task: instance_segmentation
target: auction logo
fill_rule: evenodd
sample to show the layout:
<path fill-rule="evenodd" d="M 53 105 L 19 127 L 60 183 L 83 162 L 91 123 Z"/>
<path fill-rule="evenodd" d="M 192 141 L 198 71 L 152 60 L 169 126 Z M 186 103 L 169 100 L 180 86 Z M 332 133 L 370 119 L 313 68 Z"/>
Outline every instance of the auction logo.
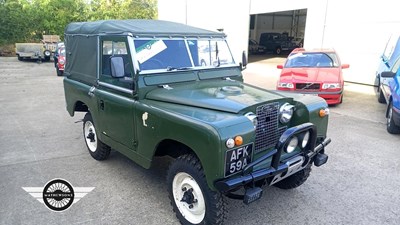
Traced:
<path fill-rule="evenodd" d="M 51 210 L 59 212 L 63 211 L 69 208 L 73 204 L 77 202 L 87 194 L 92 191 L 95 187 L 74 187 L 67 181 L 63 179 L 55 179 L 50 181 L 43 187 L 21 187 L 40 202 L 44 204 Z"/>

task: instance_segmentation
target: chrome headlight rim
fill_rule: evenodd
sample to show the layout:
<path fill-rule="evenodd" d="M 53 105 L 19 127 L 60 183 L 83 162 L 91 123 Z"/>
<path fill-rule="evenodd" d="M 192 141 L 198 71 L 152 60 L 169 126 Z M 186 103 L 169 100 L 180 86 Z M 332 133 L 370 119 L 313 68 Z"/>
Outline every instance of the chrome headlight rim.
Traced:
<path fill-rule="evenodd" d="M 288 123 L 291 119 L 293 115 L 294 111 L 294 106 L 288 103 L 286 103 L 282 105 L 279 110 L 279 121 L 283 124 L 284 124 Z"/>
<path fill-rule="evenodd" d="M 256 116 L 256 114 L 252 112 L 249 112 L 244 115 L 244 117 L 245 115 L 247 119 L 248 118 L 253 124 L 254 128 L 256 128 L 258 124 L 257 114 Z"/>

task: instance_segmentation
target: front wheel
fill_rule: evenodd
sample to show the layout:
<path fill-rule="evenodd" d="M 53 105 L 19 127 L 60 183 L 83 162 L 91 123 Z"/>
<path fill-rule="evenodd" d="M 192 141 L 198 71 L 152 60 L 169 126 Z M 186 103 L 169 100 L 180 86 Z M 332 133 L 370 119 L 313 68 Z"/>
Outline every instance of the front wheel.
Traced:
<path fill-rule="evenodd" d="M 94 159 L 99 160 L 104 160 L 108 158 L 110 153 L 110 147 L 100 141 L 98 138 L 96 130 L 91 114 L 89 112 L 84 116 L 83 123 L 83 133 L 85 141 L 87 147 L 89 152 Z"/>
<path fill-rule="evenodd" d="M 169 197 L 175 213 L 180 222 L 185 225 L 201 224 L 205 225 L 210 224 L 223 224 L 225 218 L 226 210 L 224 199 L 221 193 L 215 192 L 208 187 L 200 161 L 193 155 L 188 154 L 179 157 L 173 162 L 169 169 L 167 176 L 167 181 Z"/>
<path fill-rule="evenodd" d="M 280 55 L 282 53 L 282 49 L 279 47 L 278 46 L 275 50 L 275 53 L 276 55 Z"/>
<path fill-rule="evenodd" d="M 302 170 L 294 174 L 279 182 L 273 185 L 281 189 L 293 189 L 298 187 L 304 183 L 308 178 L 311 172 L 311 163 L 308 165 Z"/>
<path fill-rule="evenodd" d="M 387 131 L 392 134 L 399 134 L 400 132 L 400 127 L 398 126 L 394 123 L 393 114 L 393 104 L 391 101 L 388 107 L 387 122 Z"/>

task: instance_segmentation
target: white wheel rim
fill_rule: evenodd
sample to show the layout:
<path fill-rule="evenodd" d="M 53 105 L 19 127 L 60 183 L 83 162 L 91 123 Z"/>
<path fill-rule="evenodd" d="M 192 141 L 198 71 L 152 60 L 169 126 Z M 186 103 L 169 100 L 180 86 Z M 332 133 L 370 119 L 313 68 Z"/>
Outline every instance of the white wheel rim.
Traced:
<path fill-rule="evenodd" d="M 193 177 L 188 174 L 184 172 L 179 172 L 181 173 L 176 174 L 173 181 L 172 186 L 173 195 L 175 203 L 181 215 L 188 221 L 193 224 L 198 224 L 204 220 L 205 214 L 206 209 L 203 195 L 201 189 Z M 195 199 L 197 199 L 196 203 L 189 204 L 181 201 L 185 193 L 184 189 L 188 190 L 192 188 L 193 189 L 192 193 Z M 192 208 L 189 208 L 191 204 Z"/>
<path fill-rule="evenodd" d="M 84 137 L 87 145 L 90 151 L 95 152 L 97 148 L 97 137 L 94 125 L 93 124 L 91 121 L 86 121 L 84 128 Z M 91 138 L 89 138 L 89 134 L 91 134 L 91 132 L 94 136 L 94 140 L 93 142 Z"/>

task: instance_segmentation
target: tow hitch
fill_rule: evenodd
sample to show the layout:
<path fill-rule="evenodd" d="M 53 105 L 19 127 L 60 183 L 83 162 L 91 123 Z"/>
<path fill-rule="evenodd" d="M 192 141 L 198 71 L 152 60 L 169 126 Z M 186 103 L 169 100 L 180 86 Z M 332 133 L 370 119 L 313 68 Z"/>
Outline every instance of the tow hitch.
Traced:
<path fill-rule="evenodd" d="M 252 188 L 246 189 L 246 191 L 244 197 L 243 202 L 247 205 L 261 198 L 263 190 L 259 187 L 254 187 Z"/>

